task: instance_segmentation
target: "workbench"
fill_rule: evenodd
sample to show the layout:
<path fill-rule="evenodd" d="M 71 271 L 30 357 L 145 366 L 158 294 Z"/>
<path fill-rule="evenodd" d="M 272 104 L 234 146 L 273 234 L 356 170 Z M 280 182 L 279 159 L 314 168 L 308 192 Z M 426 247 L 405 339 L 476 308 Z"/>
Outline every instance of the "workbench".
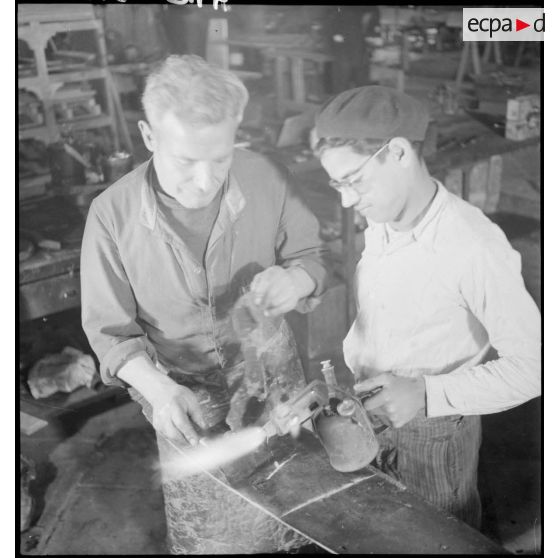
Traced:
<path fill-rule="evenodd" d="M 519 141 L 508 140 L 504 136 L 505 120 L 492 115 L 471 112 L 470 114 L 444 115 L 437 116 L 438 136 L 438 143 L 447 139 L 470 140 L 465 149 L 458 144 L 447 150 L 438 151 L 425 159 L 431 174 L 443 181 L 445 175 L 450 169 L 459 168 L 465 169 L 479 161 L 486 159 L 494 155 L 505 155 L 514 151 L 540 145 L 540 137 L 535 137 Z"/>
<path fill-rule="evenodd" d="M 20 203 L 19 222 L 20 231 L 30 231 L 35 238 L 47 239 L 59 244 L 60 249 L 42 249 L 37 247 L 29 258 L 19 263 L 19 295 L 20 321 L 35 319 L 80 305 L 80 285 L 79 268 L 81 239 L 85 223 L 85 213 L 72 204 L 67 196 L 51 196 Z"/>
<path fill-rule="evenodd" d="M 507 554 L 506 550 L 453 516 L 435 507 L 371 465 L 353 473 L 339 473 L 331 467 L 325 451 L 313 433 L 303 428 L 297 441 L 287 436 L 269 438 L 266 446 L 234 463 L 222 468 L 234 491 L 270 516 L 296 530 L 329 553 L 344 554 Z M 177 457 L 188 452 L 175 446 Z"/>

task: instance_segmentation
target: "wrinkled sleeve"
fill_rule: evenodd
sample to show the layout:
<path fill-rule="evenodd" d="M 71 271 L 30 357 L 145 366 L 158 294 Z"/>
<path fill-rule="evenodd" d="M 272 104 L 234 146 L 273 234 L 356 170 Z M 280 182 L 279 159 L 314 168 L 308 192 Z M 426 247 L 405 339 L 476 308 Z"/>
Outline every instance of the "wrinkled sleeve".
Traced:
<path fill-rule="evenodd" d="M 88 339 L 100 362 L 100 375 L 105 384 L 126 387 L 126 384 L 116 377 L 116 373 L 131 358 L 142 353 L 146 354 L 155 362 L 157 353 L 136 321 L 136 305 L 134 296 L 123 267 L 110 225 L 100 217 L 96 204 L 93 201 L 88 214 L 82 243 L 80 269 L 81 285 L 82 325 Z"/>
<path fill-rule="evenodd" d="M 276 245 L 276 256 L 278 264 L 285 268 L 298 266 L 305 270 L 315 282 L 316 287 L 312 293 L 299 302 L 295 310 L 303 313 L 311 311 L 319 304 L 321 295 L 325 292 L 327 285 L 327 272 L 323 258 L 326 250 L 319 236 L 319 223 L 317 219 L 302 199 L 294 187 L 290 175 L 285 171 L 284 178 L 285 192 Z"/>
<path fill-rule="evenodd" d="M 498 354 L 498 359 L 468 367 L 462 367 L 454 372 L 437 376 L 425 376 L 427 395 L 427 416 L 440 416 L 459 413 L 464 415 L 493 413 L 512 408 L 540 395 L 541 391 L 541 320 L 538 308 L 526 289 L 521 274 L 520 255 L 508 245 L 505 250 L 486 248 L 476 253 L 461 281 L 461 292 L 465 303 L 470 311 L 483 325 L 488 333 L 489 341 Z"/>

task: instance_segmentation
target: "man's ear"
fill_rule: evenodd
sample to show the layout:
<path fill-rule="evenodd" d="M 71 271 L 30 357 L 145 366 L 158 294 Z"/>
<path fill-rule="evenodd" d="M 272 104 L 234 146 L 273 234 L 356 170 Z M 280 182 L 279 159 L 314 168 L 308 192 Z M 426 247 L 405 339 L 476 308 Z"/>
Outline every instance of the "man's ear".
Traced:
<path fill-rule="evenodd" d="M 150 152 L 154 152 L 154 145 L 155 143 L 153 131 L 148 122 L 143 120 L 138 121 L 138 126 L 142 136 L 142 138 L 146 147 Z"/>
<path fill-rule="evenodd" d="M 390 140 L 388 148 L 391 156 L 401 165 L 404 167 L 408 167 L 412 161 L 413 149 L 412 145 L 406 138 L 400 137 L 396 137 Z"/>

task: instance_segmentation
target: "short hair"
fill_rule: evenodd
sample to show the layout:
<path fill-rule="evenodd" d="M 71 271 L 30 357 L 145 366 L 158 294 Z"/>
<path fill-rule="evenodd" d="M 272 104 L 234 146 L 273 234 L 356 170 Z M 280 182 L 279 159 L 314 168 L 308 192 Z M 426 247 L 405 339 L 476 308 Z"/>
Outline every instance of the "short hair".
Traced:
<path fill-rule="evenodd" d="M 234 73 L 209 63 L 199 56 L 193 55 L 170 55 L 148 75 L 142 97 L 142 102 L 147 121 L 153 126 L 167 110 L 192 125 L 203 125 L 218 124 L 228 118 L 241 118 L 249 97 L 246 87 Z"/>
<path fill-rule="evenodd" d="M 315 140 L 312 146 L 313 151 L 316 157 L 320 157 L 327 149 L 347 146 L 357 153 L 363 155 L 372 155 L 386 142 L 382 142 L 376 139 L 353 139 L 329 137 L 317 138 L 314 136 Z M 418 158 L 422 158 L 423 141 L 409 141 Z M 385 158 L 385 152 L 378 154 L 378 159 L 382 162 Z"/>

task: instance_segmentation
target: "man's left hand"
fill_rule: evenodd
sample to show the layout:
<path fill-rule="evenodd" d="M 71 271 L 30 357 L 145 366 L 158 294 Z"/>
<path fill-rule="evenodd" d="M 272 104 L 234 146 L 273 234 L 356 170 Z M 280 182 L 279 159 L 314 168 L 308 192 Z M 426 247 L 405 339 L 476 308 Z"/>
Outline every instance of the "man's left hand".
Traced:
<path fill-rule="evenodd" d="M 255 302 L 264 309 L 264 314 L 268 316 L 277 316 L 288 312 L 294 309 L 301 298 L 309 295 L 315 288 L 315 282 L 301 267 L 293 267 L 286 269 L 279 266 L 271 266 L 255 276 L 251 284 L 251 290 L 255 297 Z"/>
<path fill-rule="evenodd" d="M 419 411 L 425 407 L 425 383 L 423 378 L 409 378 L 399 377 L 389 373 L 385 373 L 355 384 L 354 389 L 356 393 L 369 391 L 379 387 L 383 387 L 380 392 L 364 401 L 363 405 L 370 414 L 375 414 L 374 410 L 382 407 L 382 415 L 387 416 L 393 426 L 399 428 L 411 420 Z"/>

